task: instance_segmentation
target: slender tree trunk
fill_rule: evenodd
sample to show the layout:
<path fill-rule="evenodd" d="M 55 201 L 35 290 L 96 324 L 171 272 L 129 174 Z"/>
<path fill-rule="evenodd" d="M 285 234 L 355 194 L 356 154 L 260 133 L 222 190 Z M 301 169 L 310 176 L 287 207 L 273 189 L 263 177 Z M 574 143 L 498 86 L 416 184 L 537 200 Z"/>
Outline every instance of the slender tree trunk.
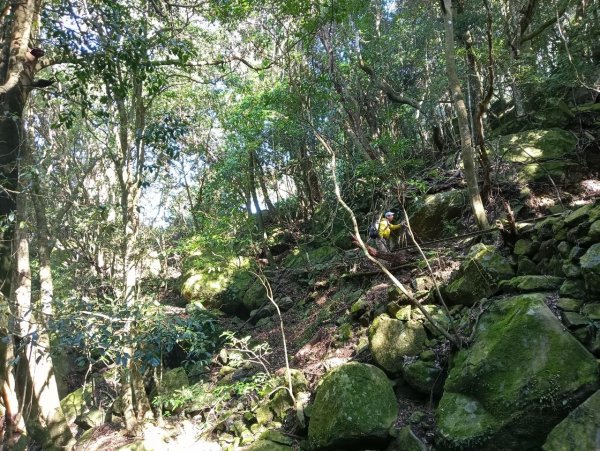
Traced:
<path fill-rule="evenodd" d="M 458 76 L 455 60 L 454 34 L 452 0 L 443 0 L 443 10 L 445 34 L 445 48 L 446 66 L 449 85 L 453 100 L 457 113 L 461 144 L 462 156 L 466 182 L 473 211 L 475 218 L 480 229 L 485 229 L 489 227 L 479 190 L 476 171 L 474 153 L 469 126 L 468 114 Z"/>
<path fill-rule="evenodd" d="M 249 174 L 249 189 L 254 207 L 256 211 L 255 213 L 258 230 L 261 237 L 261 245 L 263 253 L 268 260 L 270 264 L 274 263 L 273 257 L 269 248 L 267 241 L 268 238 L 261 209 L 258 198 L 256 188 L 256 160 L 254 151 L 249 151 L 249 158 L 248 168 Z"/>
<path fill-rule="evenodd" d="M 17 366 L 17 393 L 28 432 L 34 440 L 49 450 L 69 448 L 73 443 L 73 437 L 61 410 L 57 386 L 53 371 L 53 367 L 49 351 L 50 341 L 45 327 L 44 314 L 32 302 L 28 233 L 25 216 L 26 206 L 26 193 L 22 192 L 17 195 L 17 224 L 15 236 L 15 265 L 16 271 L 14 289 L 12 294 L 13 313 L 15 318 L 15 335 L 19 344 L 18 355 L 21 357 Z M 44 288 L 48 288 L 46 283 Z"/>

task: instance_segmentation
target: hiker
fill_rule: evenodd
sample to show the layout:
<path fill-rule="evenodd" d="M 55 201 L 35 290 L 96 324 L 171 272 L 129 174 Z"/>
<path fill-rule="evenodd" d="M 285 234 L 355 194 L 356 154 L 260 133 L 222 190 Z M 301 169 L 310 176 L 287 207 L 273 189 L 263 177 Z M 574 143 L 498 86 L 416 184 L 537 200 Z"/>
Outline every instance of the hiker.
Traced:
<path fill-rule="evenodd" d="M 399 236 L 399 234 L 395 232 L 402 228 L 402 224 L 393 224 L 394 217 L 394 213 L 388 210 L 385 214 L 383 219 L 379 223 L 378 231 L 379 237 L 376 242 L 380 251 L 385 252 L 391 252 L 397 243 L 396 242 Z"/>

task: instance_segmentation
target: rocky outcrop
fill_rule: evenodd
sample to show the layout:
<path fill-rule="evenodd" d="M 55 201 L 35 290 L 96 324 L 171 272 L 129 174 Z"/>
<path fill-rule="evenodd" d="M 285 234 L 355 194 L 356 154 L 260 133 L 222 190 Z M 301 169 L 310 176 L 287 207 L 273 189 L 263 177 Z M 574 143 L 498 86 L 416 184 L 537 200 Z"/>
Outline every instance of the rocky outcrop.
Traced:
<path fill-rule="evenodd" d="M 317 391 L 309 422 L 308 437 L 311 446 L 315 449 L 360 449 L 364 446 L 378 446 L 389 440 L 389 430 L 396 419 L 398 407 L 392 386 L 383 371 L 374 366 L 360 363 L 350 363 L 332 370 L 324 379 Z"/>
<path fill-rule="evenodd" d="M 572 337 L 544 303 L 545 294 L 526 294 L 492 302 L 487 312 L 481 317 L 471 348 L 460 351 L 455 357 L 436 413 L 439 430 L 437 442 L 442 449 L 532 449 L 542 445 L 548 433 L 569 411 L 598 388 L 598 366 L 593 356 Z"/>

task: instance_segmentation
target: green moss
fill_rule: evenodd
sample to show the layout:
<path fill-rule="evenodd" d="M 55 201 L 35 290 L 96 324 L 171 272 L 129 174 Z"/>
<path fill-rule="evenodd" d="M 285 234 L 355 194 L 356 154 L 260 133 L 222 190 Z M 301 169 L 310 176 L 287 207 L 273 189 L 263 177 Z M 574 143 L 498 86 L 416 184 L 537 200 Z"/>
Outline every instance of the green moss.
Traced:
<path fill-rule="evenodd" d="M 511 279 L 500 282 L 500 288 L 506 292 L 529 292 L 554 291 L 558 290 L 564 281 L 564 278 L 554 276 L 538 275 L 526 275 L 524 276 L 518 276 Z"/>
<path fill-rule="evenodd" d="M 359 447 L 361 442 L 372 446 L 387 439 L 389 430 L 396 419 L 397 413 L 396 398 L 390 382 L 382 371 L 375 366 L 359 363 L 350 363 L 335 369 L 325 377 L 317 392 L 309 423 L 308 436 L 311 446 L 319 449 L 323 448 L 346 449 L 350 443 L 354 447 Z"/>
<path fill-rule="evenodd" d="M 369 336 L 369 342 L 372 353 L 377 364 L 391 374 L 399 374 L 402 369 L 403 358 L 406 356 L 415 356 L 420 354 L 424 348 L 425 342 L 427 339 L 426 331 L 421 323 L 417 321 L 411 321 L 405 322 L 389 318 L 385 315 L 380 315 L 373 323 L 368 332 Z"/>
<path fill-rule="evenodd" d="M 480 319 L 472 348 L 459 352 L 453 361 L 454 365 L 446 381 L 444 392 L 436 413 L 439 430 L 438 442 L 444 448 L 486 449 L 489 442 L 497 449 L 526 449 L 540 445 L 555 421 L 598 387 L 598 367 L 594 358 L 564 328 L 544 303 L 545 296 L 541 294 L 527 294 L 495 302 Z"/>
<path fill-rule="evenodd" d="M 600 391 L 595 393 L 568 415 L 568 417 L 555 427 L 549 435 L 543 447 L 544 451 L 571 451 L 590 450 L 598 448 L 598 425 L 600 425 Z"/>

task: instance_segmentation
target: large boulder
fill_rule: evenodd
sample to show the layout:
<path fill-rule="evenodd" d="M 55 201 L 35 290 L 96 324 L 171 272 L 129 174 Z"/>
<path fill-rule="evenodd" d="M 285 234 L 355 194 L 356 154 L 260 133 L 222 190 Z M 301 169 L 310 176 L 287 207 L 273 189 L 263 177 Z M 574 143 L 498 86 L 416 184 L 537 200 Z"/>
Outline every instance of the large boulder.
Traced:
<path fill-rule="evenodd" d="M 571 167 L 577 166 L 574 159 L 577 143 L 576 137 L 570 132 L 559 129 L 550 129 L 548 130 L 533 130 L 502 136 L 490 146 L 495 157 L 502 158 L 508 163 L 513 163 L 511 167 L 519 178 L 527 182 L 532 180 L 545 179 L 550 176 L 558 180 L 562 179 Z"/>
<path fill-rule="evenodd" d="M 420 355 L 424 347 L 427 336 L 425 329 L 419 321 L 408 321 L 406 322 L 390 318 L 386 315 L 381 315 L 375 319 L 369 330 L 369 344 L 376 363 L 387 372 L 394 375 L 400 374 L 402 370 L 405 357 Z"/>
<path fill-rule="evenodd" d="M 482 244 L 477 244 L 471 248 L 465 260 L 461 265 L 457 273 L 449 285 L 444 290 L 446 299 L 454 304 L 472 305 L 477 301 L 485 297 L 489 297 L 495 293 L 501 280 L 509 279 L 514 276 L 514 270 L 508 260 L 498 253 L 495 247 Z"/>
<path fill-rule="evenodd" d="M 568 417 L 556 426 L 548 436 L 546 442 L 542 448 L 546 451 L 565 451 L 596 450 L 600 448 L 600 391 L 597 391 L 583 403 L 571 412 Z"/>
<path fill-rule="evenodd" d="M 184 260 L 180 291 L 184 299 L 188 301 L 201 301 L 205 307 L 220 309 L 227 313 L 238 314 L 247 310 L 243 304 L 245 292 L 256 282 L 256 277 L 248 271 L 249 261 L 245 257 L 233 258 L 228 262 L 218 261 L 197 251 L 189 256 Z"/>
<path fill-rule="evenodd" d="M 308 430 L 308 438 L 311 446 L 316 449 L 361 449 L 365 446 L 378 446 L 388 441 L 390 428 L 396 420 L 398 409 L 396 398 L 391 384 L 382 370 L 371 365 L 359 363 L 350 363 L 336 368 L 327 375 L 317 390 L 314 404 L 312 408 Z"/>
<path fill-rule="evenodd" d="M 428 240 L 438 238 L 444 234 L 444 226 L 453 220 L 460 218 L 465 209 L 469 208 L 466 191 L 464 190 L 451 190 L 425 196 L 421 199 L 417 199 L 415 202 L 418 206 L 411 216 L 411 227 L 417 237 L 422 240 Z"/>
<path fill-rule="evenodd" d="M 537 449 L 542 445 L 547 434 L 573 408 L 598 388 L 598 365 L 594 358 L 564 327 L 545 304 L 545 294 L 533 293 L 495 301 L 481 317 L 476 330 L 472 348 L 460 351 L 455 357 L 436 413 L 438 429 L 437 443 L 441 449 L 496 449 Z"/>

